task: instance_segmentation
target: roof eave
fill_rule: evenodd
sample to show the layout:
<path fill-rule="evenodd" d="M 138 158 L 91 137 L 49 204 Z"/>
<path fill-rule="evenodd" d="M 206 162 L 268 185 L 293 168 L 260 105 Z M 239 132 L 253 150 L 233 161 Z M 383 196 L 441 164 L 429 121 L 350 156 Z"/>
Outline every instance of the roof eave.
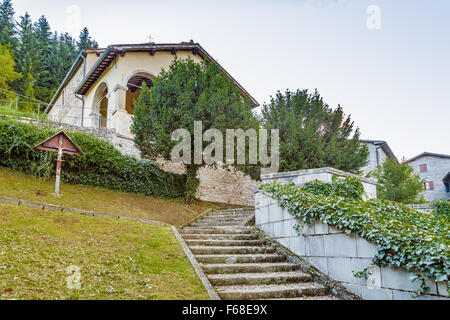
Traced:
<path fill-rule="evenodd" d="M 212 61 L 218 65 L 222 72 L 224 72 L 226 76 L 230 78 L 240 91 L 249 98 L 252 104 L 252 108 L 257 108 L 260 104 L 247 91 L 206 51 L 200 44 L 196 43 L 181 43 L 179 44 L 139 44 L 135 45 L 131 44 L 127 45 L 110 45 L 104 50 L 102 54 L 74 91 L 75 94 L 85 95 L 90 88 L 89 88 L 84 92 L 80 92 L 85 85 L 88 80 L 98 67 L 108 55 L 112 50 L 121 51 L 127 51 L 139 49 L 143 51 L 155 49 L 156 51 L 161 50 L 167 50 L 174 47 L 182 47 L 181 50 L 191 50 L 197 48 L 199 49 L 199 53 L 205 58 L 210 61 Z M 93 82 L 95 82 L 99 79 L 97 79 Z"/>

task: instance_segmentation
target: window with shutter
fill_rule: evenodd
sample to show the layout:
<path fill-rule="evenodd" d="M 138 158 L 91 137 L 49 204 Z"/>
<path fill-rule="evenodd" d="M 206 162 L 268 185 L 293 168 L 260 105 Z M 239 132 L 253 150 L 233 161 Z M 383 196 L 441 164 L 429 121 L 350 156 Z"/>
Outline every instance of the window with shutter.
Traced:
<path fill-rule="evenodd" d="M 420 173 L 427 172 L 427 164 L 421 164 L 419 165 Z"/>
<path fill-rule="evenodd" d="M 432 181 L 430 181 L 428 182 L 429 186 L 429 190 L 434 190 L 434 182 Z"/>

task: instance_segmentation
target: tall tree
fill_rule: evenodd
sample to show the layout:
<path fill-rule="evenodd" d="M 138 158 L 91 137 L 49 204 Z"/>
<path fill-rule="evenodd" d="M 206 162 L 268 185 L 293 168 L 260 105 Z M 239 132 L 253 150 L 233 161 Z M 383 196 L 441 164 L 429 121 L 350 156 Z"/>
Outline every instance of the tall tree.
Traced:
<path fill-rule="evenodd" d="M 0 45 L 0 88 L 7 89 L 9 88 L 9 83 L 21 77 L 21 74 L 14 72 L 15 62 L 11 54 L 9 49 L 9 45 Z M 0 92 L 0 96 L 3 97 L 10 98 L 10 96 L 4 92 Z"/>
<path fill-rule="evenodd" d="M 54 67 L 50 64 L 46 58 L 50 54 L 50 50 L 51 38 L 52 34 L 50 31 L 50 26 L 47 20 L 44 16 L 41 16 L 38 21 L 34 25 L 34 31 L 37 42 L 37 47 L 41 57 L 40 56 L 39 63 L 35 67 L 35 74 L 40 76 L 36 81 L 36 97 L 41 100 L 46 101 L 50 101 L 52 93 L 51 74 L 50 70 Z"/>
<path fill-rule="evenodd" d="M 77 51 L 75 41 L 69 34 L 65 33 L 59 35 L 55 32 L 52 36 L 50 43 L 50 48 L 49 53 L 45 56 L 46 65 L 51 66 L 52 71 L 49 76 L 50 80 L 51 96 L 55 93 L 57 89 L 63 80 L 74 61 L 77 55 Z"/>
<path fill-rule="evenodd" d="M 417 203 L 425 201 L 420 194 L 424 189 L 425 180 L 422 180 L 419 175 L 414 173 L 412 168 L 406 163 L 399 163 L 396 159 L 388 158 L 382 165 L 378 166 L 376 170 L 371 174 L 378 179 L 377 190 L 377 194 L 378 198 L 393 201 L 404 203 Z"/>
<path fill-rule="evenodd" d="M 13 51 L 16 45 L 16 40 L 14 37 L 16 33 L 15 26 L 16 24 L 14 18 L 14 10 L 12 6 L 11 0 L 5 0 L 0 3 L 0 44 L 10 44 Z"/>
<path fill-rule="evenodd" d="M 29 14 L 25 12 L 25 15 L 19 18 L 21 19 L 18 25 L 19 30 L 18 35 L 19 43 L 17 47 L 17 53 L 15 57 L 16 58 L 18 70 L 24 75 L 19 87 L 20 92 L 25 93 L 25 91 L 34 93 L 37 82 L 41 76 L 42 72 L 41 63 L 42 65 L 42 55 L 39 47 L 38 42 Z M 32 98 L 35 98 L 33 94 Z"/>
<path fill-rule="evenodd" d="M 306 90 L 298 90 L 294 92 L 287 90 L 284 94 L 278 91 L 275 97 L 271 97 L 271 101 L 263 106 L 261 119 L 266 129 L 279 129 L 280 139 L 280 171 L 289 171 L 325 167 L 332 167 L 350 172 L 359 173 L 359 169 L 364 166 L 368 153 L 367 147 L 360 144 L 359 140 L 360 134 L 358 129 L 354 130 L 354 125 L 350 116 L 345 117 L 343 110 L 340 106 L 334 110 L 325 103 L 317 90 L 312 95 Z"/>
<path fill-rule="evenodd" d="M 195 198 L 196 190 L 198 185 L 197 174 L 199 167 L 205 164 L 204 159 L 199 159 L 195 156 L 194 137 L 194 121 L 202 121 L 201 133 L 213 128 L 219 130 L 225 138 L 225 129 L 258 129 L 259 123 L 253 114 L 250 100 L 242 95 L 231 80 L 220 72 L 217 64 L 204 62 L 200 64 L 190 59 L 181 60 L 175 59 L 167 72 L 163 70 L 153 84 L 150 90 L 143 84 L 144 88 L 135 105 L 135 111 L 131 130 L 135 135 L 135 143 L 139 148 L 143 157 L 155 158 L 160 156 L 170 161 L 173 148 L 179 143 L 172 140 L 172 133 L 178 129 L 186 129 L 192 138 L 186 142 L 187 149 L 183 151 L 183 156 L 188 155 L 189 159 L 185 164 L 187 172 L 186 195 L 186 203 L 190 202 Z"/>
<path fill-rule="evenodd" d="M 98 48 L 98 43 L 94 40 L 92 40 L 92 39 L 87 28 L 88 27 L 84 27 L 80 34 L 78 43 L 77 44 L 78 51 L 82 51 L 82 50 L 94 48 Z"/>

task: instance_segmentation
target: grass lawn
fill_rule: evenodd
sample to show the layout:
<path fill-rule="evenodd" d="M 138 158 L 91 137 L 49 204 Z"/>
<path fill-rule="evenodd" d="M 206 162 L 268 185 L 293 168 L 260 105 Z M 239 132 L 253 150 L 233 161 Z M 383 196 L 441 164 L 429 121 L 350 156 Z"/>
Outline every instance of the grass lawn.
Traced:
<path fill-rule="evenodd" d="M 115 191 L 103 188 L 80 185 L 72 185 L 62 182 L 60 192 L 64 196 L 61 198 L 57 198 L 52 195 L 54 191 L 54 180 L 47 181 L 38 179 L 26 174 L 6 168 L 0 166 L 0 196 L 59 205 L 66 207 L 120 215 L 159 221 L 175 225 L 181 225 L 209 208 L 218 209 L 224 206 L 205 202 L 197 202 L 187 206 L 182 199 L 165 199 L 142 195 Z M 36 194 L 39 189 L 41 194 Z"/>
<path fill-rule="evenodd" d="M 0 204 L 0 299 L 210 299 L 185 256 L 182 249 L 169 227 L 161 227 L 114 219 L 92 217 L 69 213 L 56 213 L 16 206 Z M 69 289 L 66 283 L 70 274 L 67 268 L 73 266 L 80 269 L 81 289 Z M 86 188 L 78 193 L 76 199 L 68 200 L 72 204 L 83 204 L 83 199 L 87 202 L 97 197 L 97 188 Z M 21 175 L 20 183 L 14 184 L 10 181 L 2 191 L 3 195 L 14 196 L 13 188 L 25 185 L 32 181 Z M 140 199 L 140 195 L 123 195 L 120 201 L 107 196 L 108 191 L 102 191 L 98 194 L 107 197 L 117 204 L 126 199 Z M 32 192 L 34 187 L 30 186 L 19 195 L 33 197 Z M 2 169 L 1 187 L 3 187 L 9 172 Z M 69 193 L 71 186 L 66 186 L 65 193 Z M 132 206 L 137 213 L 142 211 Z M 111 204 L 110 209 L 115 205 Z"/>

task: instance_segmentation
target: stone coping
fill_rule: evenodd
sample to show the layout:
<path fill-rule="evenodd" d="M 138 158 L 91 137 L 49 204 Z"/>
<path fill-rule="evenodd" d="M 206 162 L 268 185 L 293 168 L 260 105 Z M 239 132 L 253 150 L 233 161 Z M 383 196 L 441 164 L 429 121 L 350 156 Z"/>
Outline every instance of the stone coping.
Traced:
<path fill-rule="evenodd" d="M 282 178 L 295 177 L 299 176 L 316 174 L 327 173 L 347 177 L 354 177 L 359 179 L 364 182 L 373 184 L 377 184 L 377 181 L 374 179 L 364 177 L 336 169 L 329 167 L 324 168 L 310 169 L 294 171 L 268 174 L 261 174 L 261 180 L 277 179 Z"/>

